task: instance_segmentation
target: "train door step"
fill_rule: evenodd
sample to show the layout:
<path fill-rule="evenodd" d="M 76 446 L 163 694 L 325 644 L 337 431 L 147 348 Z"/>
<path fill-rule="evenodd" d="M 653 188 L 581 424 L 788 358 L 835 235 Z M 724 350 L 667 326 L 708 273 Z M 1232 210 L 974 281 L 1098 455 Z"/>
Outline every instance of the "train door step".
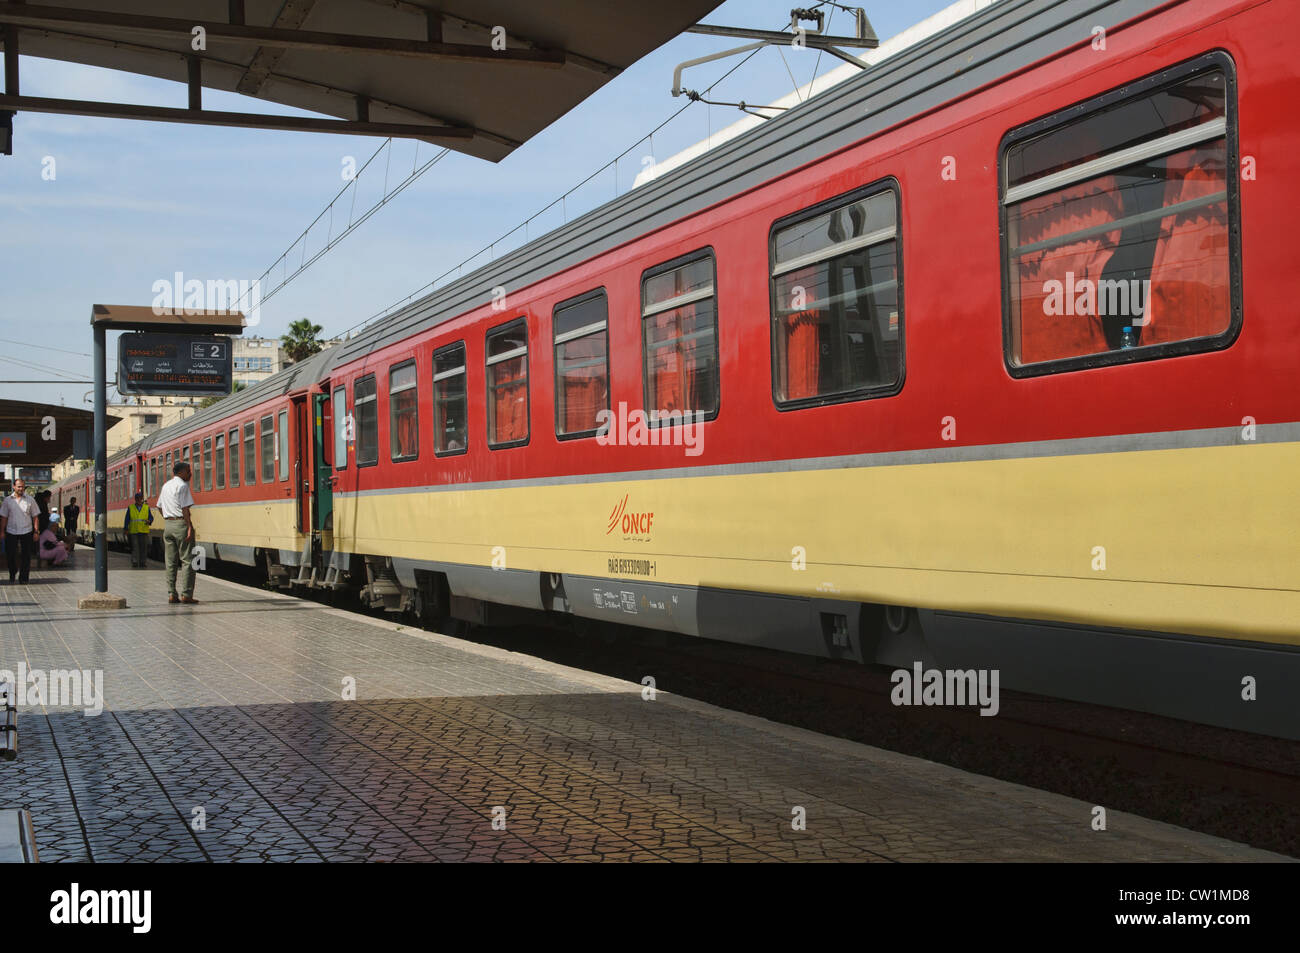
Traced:
<path fill-rule="evenodd" d="M 312 558 L 313 539 L 309 536 L 306 541 L 303 551 L 300 556 L 297 576 L 292 580 L 296 584 L 311 587 L 315 585 L 316 573 Z"/>

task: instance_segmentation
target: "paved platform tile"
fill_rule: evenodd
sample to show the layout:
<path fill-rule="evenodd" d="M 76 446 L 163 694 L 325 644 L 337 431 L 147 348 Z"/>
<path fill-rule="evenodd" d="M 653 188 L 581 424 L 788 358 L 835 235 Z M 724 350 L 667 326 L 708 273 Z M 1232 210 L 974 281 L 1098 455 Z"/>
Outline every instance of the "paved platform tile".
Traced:
<path fill-rule="evenodd" d="M 636 685 L 206 577 L 199 579 L 199 607 L 168 606 L 159 569 L 130 571 L 125 557 L 112 556 L 111 589 L 129 601 L 126 610 L 77 610 L 77 598 L 93 589 L 89 553 L 81 549 L 76 566 L 37 572 L 28 586 L 0 586 L 0 670 L 84 670 L 102 675 L 103 713 L 87 715 L 87 699 L 53 698 L 20 711 L 20 759 L 0 766 L 0 806 L 31 809 L 41 860 L 275 862 L 633 861 L 1266 860 L 1276 855 L 1111 811 L 1106 832 L 1090 829 L 1092 805 L 718 709 L 661 691 L 649 702 Z M 806 830 L 791 827 L 797 808 L 806 815 Z"/>

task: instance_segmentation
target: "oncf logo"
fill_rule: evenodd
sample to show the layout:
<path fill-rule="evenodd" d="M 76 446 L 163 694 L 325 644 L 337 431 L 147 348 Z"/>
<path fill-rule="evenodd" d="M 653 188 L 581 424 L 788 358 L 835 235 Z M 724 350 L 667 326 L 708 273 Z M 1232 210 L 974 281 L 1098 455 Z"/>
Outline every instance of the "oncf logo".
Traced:
<path fill-rule="evenodd" d="M 606 535 L 612 534 L 615 529 L 620 527 L 624 535 L 643 534 L 649 534 L 652 527 L 654 512 L 627 512 L 628 494 L 623 499 L 617 503 L 611 512 L 607 529 Z"/>

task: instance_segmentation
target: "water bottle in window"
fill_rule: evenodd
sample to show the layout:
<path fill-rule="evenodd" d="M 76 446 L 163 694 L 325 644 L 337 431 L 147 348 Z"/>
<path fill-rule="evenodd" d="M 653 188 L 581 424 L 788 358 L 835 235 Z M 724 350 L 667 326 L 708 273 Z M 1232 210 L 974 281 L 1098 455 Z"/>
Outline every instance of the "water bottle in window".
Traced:
<path fill-rule="evenodd" d="M 1121 349 L 1128 349 L 1138 347 L 1137 334 L 1132 326 L 1123 326 L 1121 336 Z"/>

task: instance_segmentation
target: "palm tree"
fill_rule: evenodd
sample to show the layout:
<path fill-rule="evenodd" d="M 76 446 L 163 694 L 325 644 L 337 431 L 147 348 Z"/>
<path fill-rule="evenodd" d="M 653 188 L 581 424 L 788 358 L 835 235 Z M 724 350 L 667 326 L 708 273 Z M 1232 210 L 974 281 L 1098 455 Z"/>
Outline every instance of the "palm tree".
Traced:
<path fill-rule="evenodd" d="M 323 327 L 312 323 L 309 319 L 303 318 L 291 323 L 286 334 L 280 338 L 287 363 L 297 363 L 321 351 L 323 347 L 318 337 L 323 331 Z"/>

